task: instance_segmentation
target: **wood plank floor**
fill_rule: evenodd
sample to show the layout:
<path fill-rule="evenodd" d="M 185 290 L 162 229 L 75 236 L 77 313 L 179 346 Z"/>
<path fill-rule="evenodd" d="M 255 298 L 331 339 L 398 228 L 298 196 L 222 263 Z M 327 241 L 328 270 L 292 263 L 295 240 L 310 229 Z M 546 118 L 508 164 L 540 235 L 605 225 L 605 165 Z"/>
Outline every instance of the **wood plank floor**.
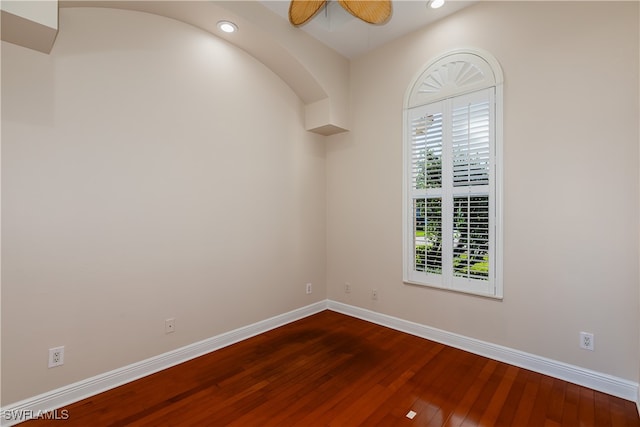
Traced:
<path fill-rule="evenodd" d="M 325 311 L 66 407 L 69 418 L 65 421 L 33 420 L 24 425 L 111 426 L 410 426 L 640 426 L 640 420 L 634 403 L 543 375 L 495 361 L 330 311 Z M 409 410 L 417 413 L 412 420 L 406 417 Z"/>

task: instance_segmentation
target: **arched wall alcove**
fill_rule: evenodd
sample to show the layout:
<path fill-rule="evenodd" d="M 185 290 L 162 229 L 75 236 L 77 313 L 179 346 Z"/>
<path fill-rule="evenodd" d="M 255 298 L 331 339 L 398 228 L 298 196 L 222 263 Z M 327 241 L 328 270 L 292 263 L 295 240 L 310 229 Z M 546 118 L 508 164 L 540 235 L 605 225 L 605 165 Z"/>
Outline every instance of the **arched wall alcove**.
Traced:
<path fill-rule="evenodd" d="M 151 13 L 177 20 L 204 30 L 244 50 L 264 64 L 289 85 L 305 105 L 305 129 L 323 135 L 330 135 L 346 131 L 348 127 L 348 87 L 349 69 L 348 60 L 315 40 L 299 29 L 291 27 L 288 23 L 256 2 L 221 1 L 213 2 L 146 1 L 142 2 L 120 1 L 59 1 L 59 7 L 101 7 L 130 10 Z M 28 14 L 33 12 L 28 9 L 27 16 L 16 16 L 3 5 L 2 18 L 3 24 L 2 39 L 48 53 L 53 45 L 57 29 L 39 22 L 38 12 L 34 14 L 31 21 Z M 234 21 L 241 30 L 230 36 L 220 32 L 215 24 L 222 19 Z M 38 41 L 43 32 L 47 35 L 45 42 Z"/>

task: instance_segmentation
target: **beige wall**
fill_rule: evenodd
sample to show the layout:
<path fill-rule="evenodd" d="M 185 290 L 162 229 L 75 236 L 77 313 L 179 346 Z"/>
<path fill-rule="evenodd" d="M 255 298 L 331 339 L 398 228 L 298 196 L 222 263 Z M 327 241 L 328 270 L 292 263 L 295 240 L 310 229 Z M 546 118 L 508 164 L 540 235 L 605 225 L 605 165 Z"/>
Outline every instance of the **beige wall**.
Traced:
<path fill-rule="evenodd" d="M 456 333 L 632 380 L 639 380 L 638 173 L 638 65 L 639 59 L 638 2 L 481 2 L 426 29 L 403 38 L 351 62 L 352 130 L 349 134 L 335 136 L 327 147 L 327 285 L 329 298 Z M 464 47 L 485 49 L 496 57 L 504 70 L 504 301 L 499 301 L 402 283 L 402 98 L 415 75 L 429 60 L 449 50 Z M 579 331 L 594 332 L 596 350 L 590 353 L 578 347 Z M 370 289 L 378 289 L 379 301 L 370 299 Z M 352 293 L 344 294 L 344 282 L 351 282 Z"/>
<path fill-rule="evenodd" d="M 2 43 L 2 404 L 7 404 L 325 299 L 325 177 L 324 138 L 304 131 L 302 102 L 283 81 L 251 56 L 211 35 L 176 21 L 148 14 L 107 9 L 61 9 L 59 37 L 50 56 L 6 43 Z M 47 370 L 47 348 L 65 345 L 65 366 Z M 164 319 L 176 317 L 176 333 L 164 335 Z M 305 295 L 306 282 L 313 282 L 314 294 Z"/>

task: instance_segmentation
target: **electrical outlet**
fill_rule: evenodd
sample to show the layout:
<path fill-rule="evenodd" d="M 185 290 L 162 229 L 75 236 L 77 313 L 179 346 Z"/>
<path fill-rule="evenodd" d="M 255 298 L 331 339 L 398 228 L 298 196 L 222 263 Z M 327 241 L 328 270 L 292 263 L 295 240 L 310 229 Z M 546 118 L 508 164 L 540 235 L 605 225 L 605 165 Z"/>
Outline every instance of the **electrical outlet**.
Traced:
<path fill-rule="evenodd" d="M 372 289 L 371 294 L 371 298 L 374 300 L 378 300 L 378 293 L 377 289 Z"/>
<path fill-rule="evenodd" d="M 312 285 L 311 283 L 307 283 L 306 286 L 306 294 L 311 294 L 312 292 Z"/>
<path fill-rule="evenodd" d="M 64 346 L 53 348 L 49 348 L 49 352 L 48 367 L 50 368 L 63 365 L 64 363 Z"/>
<path fill-rule="evenodd" d="M 580 347 L 587 350 L 594 351 L 594 334 L 586 332 L 580 332 Z"/>
<path fill-rule="evenodd" d="M 345 282 L 344 288 L 344 292 L 347 293 L 351 293 L 351 284 L 349 282 Z"/>
<path fill-rule="evenodd" d="M 167 334 L 175 332 L 175 318 L 169 318 L 165 320 L 165 333 Z"/>

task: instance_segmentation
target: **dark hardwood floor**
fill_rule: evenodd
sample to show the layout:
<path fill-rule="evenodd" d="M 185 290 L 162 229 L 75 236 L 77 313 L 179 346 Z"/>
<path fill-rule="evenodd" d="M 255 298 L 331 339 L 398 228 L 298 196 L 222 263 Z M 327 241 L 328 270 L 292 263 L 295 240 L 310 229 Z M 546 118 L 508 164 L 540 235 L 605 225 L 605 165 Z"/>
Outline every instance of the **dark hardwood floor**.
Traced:
<path fill-rule="evenodd" d="M 640 420 L 634 403 L 560 380 L 482 357 L 330 311 L 320 313 L 66 407 L 69 418 L 65 421 L 33 420 L 24 425 L 109 426 L 409 426 L 640 426 Z M 417 413 L 412 420 L 406 417 L 409 410 Z"/>

